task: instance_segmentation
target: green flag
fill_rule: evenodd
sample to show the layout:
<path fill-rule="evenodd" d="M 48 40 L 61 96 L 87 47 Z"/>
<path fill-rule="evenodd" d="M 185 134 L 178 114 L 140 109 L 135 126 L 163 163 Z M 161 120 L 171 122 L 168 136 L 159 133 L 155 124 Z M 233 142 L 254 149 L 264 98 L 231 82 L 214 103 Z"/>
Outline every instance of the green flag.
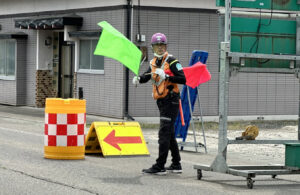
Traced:
<path fill-rule="evenodd" d="M 97 24 L 102 27 L 102 32 L 99 39 L 98 43 L 94 52 L 94 55 L 100 55 L 115 59 L 123 64 L 127 67 L 137 75 L 139 74 L 139 69 L 142 53 L 138 48 L 121 33 L 107 22 L 103 21 Z"/>

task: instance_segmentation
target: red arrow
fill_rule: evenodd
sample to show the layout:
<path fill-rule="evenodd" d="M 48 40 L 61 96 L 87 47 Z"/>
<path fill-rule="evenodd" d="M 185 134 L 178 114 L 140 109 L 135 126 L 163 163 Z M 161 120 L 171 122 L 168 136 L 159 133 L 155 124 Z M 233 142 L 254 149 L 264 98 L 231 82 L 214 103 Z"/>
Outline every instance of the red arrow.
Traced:
<path fill-rule="evenodd" d="M 142 143 L 141 137 L 116 137 L 115 134 L 115 130 L 112 131 L 105 137 L 103 141 L 109 144 L 117 149 L 121 151 L 121 149 L 118 144 L 129 144 Z"/>

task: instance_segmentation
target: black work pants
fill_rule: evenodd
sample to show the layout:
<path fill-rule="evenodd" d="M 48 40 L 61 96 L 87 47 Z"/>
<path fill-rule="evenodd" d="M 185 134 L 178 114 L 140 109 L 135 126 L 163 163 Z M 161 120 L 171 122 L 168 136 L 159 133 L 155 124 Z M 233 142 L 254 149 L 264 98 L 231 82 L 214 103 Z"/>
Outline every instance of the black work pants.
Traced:
<path fill-rule="evenodd" d="M 158 142 L 159 144 L 159 155 L 156 161 L 157 165 L 163 169 L 167 159 L 169 149 L 171 152 L 172 160 L 173 164 L 179 164 L 181 159 L 180 156 L 177 142 L 175 136 L 175 129 L 174 125 L 179 109 L 179 94 L 171 92 L 165 98 L 159 99 L 157 101 L 157 105 L 159 109 L 160 115 L 160 127 L 158 136 L 159 138 Z"/>

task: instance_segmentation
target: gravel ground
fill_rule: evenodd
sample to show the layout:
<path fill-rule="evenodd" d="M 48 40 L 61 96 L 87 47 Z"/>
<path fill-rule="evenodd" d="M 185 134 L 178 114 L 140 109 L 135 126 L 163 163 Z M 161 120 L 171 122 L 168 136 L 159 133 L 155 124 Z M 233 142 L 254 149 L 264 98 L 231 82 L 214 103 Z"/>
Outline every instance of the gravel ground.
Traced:
<path fill-rule="evenodd" d="M 234 159 L 240 159 L 250 165 L 259 164 L 263 163 L 269 165 L 284 164 L 285 156 L 285 145 L 281 144 L 230 144 L 227 148 L 227 160 Z M 256 140 L 296 140 L 298 137 L 298 126 L 286 126 L 278 129 L 260 129 L 259 134 Z M 218 130 L 211 130 L 207 129 L 205 131 L 206 143 L 209 156 L 217 154 L 218 146 Z M 232 140 L 240 136 L 244 130 L 228 130 L 227 135 L 228 139 Z M 144 134 L 153 141 L 158 141 L 157 133 L 153 133 L 153 131 L 143 131 Z M 204 143 L 202 133 L 197 130 L 196 135 L 197 142 Z M 194 137 L 191 129 L 187 137 L 186 142 L 190 142 L 194 143 Z M 194 151 L 194 148 L 186 148 L 186 150 Z M 200 151 L 200 152 L 204 152 L 204 149 Z M 235 160 L 231 161 L 235 163 Z M 242 161 L 237 161 L 240 163 Z"/>

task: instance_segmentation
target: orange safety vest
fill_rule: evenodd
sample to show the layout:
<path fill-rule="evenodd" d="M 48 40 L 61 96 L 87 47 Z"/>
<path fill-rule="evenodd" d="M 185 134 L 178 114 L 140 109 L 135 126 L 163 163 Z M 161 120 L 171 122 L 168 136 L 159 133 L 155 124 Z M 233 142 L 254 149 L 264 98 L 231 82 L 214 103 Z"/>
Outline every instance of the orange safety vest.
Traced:
<path fill-rule="evenodd" d="M 156 68 L 160 68 L 164 70 L 165 71 L 170 69 L 170 64 L 167 62 L 170 55 L 166 52 L 167 53 L 163 56 L 162 63 L 161 67 L 157 67 L 156 64 L 157 57 L 151 60 L 150 64 L 151 68 L 151 78 L 153 86 L 153 98 L 156 99 L 164 98 L 168 94 L 169 90 L 167 88 L 168 86 L 173 85 L 173 87 L 174 87 L 172 91 L 176 93 L 179 93 L 179 89 L 177 84 L 166 80 L 160 81 L 160 77 L 156 74 L 155 75 Z"/>

